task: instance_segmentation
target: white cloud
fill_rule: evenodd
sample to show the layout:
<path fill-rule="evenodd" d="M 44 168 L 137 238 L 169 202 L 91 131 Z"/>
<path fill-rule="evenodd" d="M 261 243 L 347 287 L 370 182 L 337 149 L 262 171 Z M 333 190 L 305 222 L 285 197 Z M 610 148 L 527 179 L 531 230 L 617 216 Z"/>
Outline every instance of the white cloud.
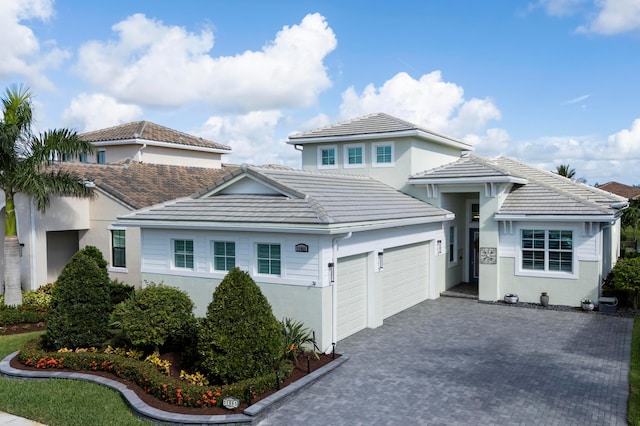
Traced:
<path fill-rule="evenodd" d="M 284 116 L 278 111 L 255 111 L 243 115 L 211 116 L 200 129 L 189 132 L 201 137 L 231 146 L 232 150 L 231 155 L 225 155 L 223 159 L 225 162 L 239 164 L 244 163 L 260 165 L 265 164 L 282 164 L 297 168 L 300 168 L 300 153 L 290 145 L 286 144 L 284 139 L 277 141 L 276 130 Z"/>
<path fill-rule="evenodd" d="M 25 79 L 30 85 L 49 90 L 53 89 L 53 84 L 44 74 L 47 69 L 58 67 L 62 62 L 70 56 L 69 52 L 55 47 L 55 42 L 46 42 L 47 49 L 41 49 L 41 43 L 30 28 L 24 25 L 23 21 L 32 20 L 48 21 L 53 15 L 53 5 L 52 0 L 3 0 L 0 9 L 0 58 L 0 78 L 18 78 Z"/>
<path fill-rule="evenodd" d="M 626 159 L 630 157 L 636 157 L 636 159 L 640 159 L 640 119 L 635 119 L 630 129 L 624 129 L 608 137 L 608 149 L 613 158 L 620 159 Z"/>
<path fill-rule="evenodd" d="M 572 15 L 577 12 L 580 8 L 587 0 L 540 0 L 536 3 L 529 5 L 529 9 L 533 9 L 539 7 L 545 10 L 546 13 L 552 16 L 567 16 Z"/>
<path fill-rule="evenodd" d="M 488 121 L 501 119 L 500 112 L 491 99 L 473 99 L 465 100 L 463 88 L 453 83 L 443 81 L 439 70 L 422 76 L 417 80 L 403 72 L 397 74 L 378 88 L 370 83 L 359 95 L 353 87 L 348 88 L 342 95 L 343 100 L 339 110 L 343 120 L 375 112 L 384 112 L 435 131 L 458 137 L 463 137 L 475 132 L 483 131 Z"/>
<path fill-rule="evenodd" d="M 568 100 L 563 102 L 564 105 L 568 105 L 580 103 L 590 98 L 592 96 L 589 94 L 585 95 L 584 95 Z"/>
<path fill-rule="evenodd" d="M 337 42 L 334 34 L 321 14 L 308 14 L 298 25 L 286 26 L 259 51 L 249 51 L 233 56 L 214 57 L 210 53 L 214 44 L 214 34 L 208 29 L 197 34 L 189 33 L 182 27 L 168 26 L 137 13 L 111 27 L 118 35 L 116 40 L 87 42 L 80 49 L 76 71 L 97 87 L 122 101 L 158 106 L 177 106 L 192 101 L 205 101 L 223 111 L 234 112 L 302 107 L 314 104 L 319 93 L 331 86 L 323 61 L 326 55 L 335 49 Z"/>
<path fill-rule="evenodd" d="M 82 93 L 72 99 L 68 108 L 65 109 L 62 116 L 66 126 L 75 128 L 82 132 L 95 130 L 120 124 L 134 121 L 142 115 L 142 109 L 136 105 L 119 103 L 115 98 L 102 94 L 90 94 Z"/>
<path fill-rule="evenodd" d="M 596 0 L 595 4 L 600 9 L 597 15 L 587 25 L 579 27 L 576 31 L 581 32 L 594 33 L 606 35 L 612 35 L 640 29 L 640 2 L 637 0 Z"/>

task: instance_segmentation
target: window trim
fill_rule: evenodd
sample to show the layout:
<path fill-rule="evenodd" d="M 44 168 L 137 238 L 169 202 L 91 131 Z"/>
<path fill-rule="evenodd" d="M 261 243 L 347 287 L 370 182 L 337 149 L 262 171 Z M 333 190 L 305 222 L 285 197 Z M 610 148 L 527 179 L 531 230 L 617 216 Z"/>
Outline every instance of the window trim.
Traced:
<path fill-rule="evenodd" d="M 317 147 L 317 165 L 318 169 L 338 169 L 338 154 L 337 145 L 321 145 Z M 330 150 L 331 148 L 334 152 L 334 165 L 322 165 L 322 154 L 323 150 Z"/>
<path fill-rule="evenodd" d="M 395 158 L 396 154 L 395 149 L 395 145 L 394 141 L 387 141 L 385 142 L 378 142 L 372 143 L 371 154 L 371 161 L 372 167 L 395 167 Z M 391 160 L 389 163 L 385 162 L 378 162 L 377 151 L 377 147 L 385 147 L 388 146 L 391 148 Z"/>
<path fill-rule="evenodd" d="M 226 262 L 227 258 L 229 258 L 232 256 L 227 256 L 226 251 L 226 244 L 234 244 L 234 250 L 233 261 L 234 265 L 232 268 L 238 266 L 237 244 L 236 240 L 220 238 L 222 239 L 210 239 L 210 251 L 211 271 L 217 273 L 223 273 L 225 274 L 232 269 L 216 269 L 216 260 L 215 243 L 225 243 L 225 256 L 224 254 L 225 262 L 225 267 L 227 266 Z"/>
<path fill-rule="evenodd" d="M 254 271 L 256 276 L 271 277 L 284 277 L 283 246 L 282 242 L 272 242 L 256 241 L 254 244 L 254 256 L 255 264 Z M 279 246 L 280 251 L 279 264 L 280 272 L 279 274 L 265 273 L 261 273 L 259 269 L 259 245 Z M 269 260 L 271 263 L 271 249 L 270 247 Z M 271 264 L 270 266 L 270 272 L 271 270 Z"/>
<path fill-rule="evenodd" d="M 343 148 L 344 162 L 344 168 L 364 168 L 366 160 L 365 155 L 365 147 L 363 143 L 357 144 L 345 144 Z M 349 149 L 356 149 L 360 147 L 361 153 L 361 162 L 357 163 L 349 164 Z"/>
<path fill-rule="evenodd" d="M 529 224 L 525 225 L 524 224 L 516 228 L 517 235 L 516 242 L 516 270 L 515 275 L 524 276 L 554 278 L 578 279 L 579 275 L 578 266 L 579 268 L 578 255 L 576 245 L 576 241 L 578 234 L 574 226 L 556 226 Z M 548 236 L 550 231 L 570 231 L 572 234 L 572 258 L 571 262 L 572 268 L 572 272 L 558 271 L 553 271 L 548 269 L 549 259 Z M 522 232 L 525 230 L 545 231 L 544 263 L 545 269 L 541 270 L 525 269 L 522 264 L 523 258 L 523 253 Z"/>
<path fill-rule="evenodd" d="M 458 262 L 458 258 L 457 254 L 458 250 L 458 227 L 455 225 L 450 225 L 447 236 L 447 249 L 449 252 L 448 263 L 449 267 L 457 266 Z M 453 236 L 451 235 L 453 230 Z M 452 256 L 453 254 L 453 260 Z"/>
<path fill-rule="evenodd" d="M 196 271 L 196 254 L 195 256 L 196 248 L 196 243 L 195 238 L 191 237 L 171 237 L 170 240 L 171 265 L 171 269 L 183 271 Z M 191 241 L 193 246 L 191 254 L 193 262 L 193 266 L 190 268 L 186 266 L 182 267 L 176 265 L 176 251 L 175 242 L 177 241 Z"/>

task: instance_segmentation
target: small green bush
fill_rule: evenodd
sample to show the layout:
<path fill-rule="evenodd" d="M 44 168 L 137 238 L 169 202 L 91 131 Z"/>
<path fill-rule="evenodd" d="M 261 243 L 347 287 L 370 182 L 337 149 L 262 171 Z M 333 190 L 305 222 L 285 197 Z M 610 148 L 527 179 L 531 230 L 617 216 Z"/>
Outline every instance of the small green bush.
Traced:
<path fill-rule="evenodd" d="M 270 305 L 256 284 L 247 273 L 236 267 L 229 272 L 213 293 L 213 301 L 209 304 L 206 316 L 201 323 L 198 344 L 198 355 L 200 359 L 199 371 L 205 374 L 211 383 L 230 383 L 267 374 L 279 368 L 282 358 L 283 339 L 281 325 L 274 316 Z"/>
<path fill-rule="evenodd" d="M 109 296 L 109 279 L 106 269 L 100 268 L 96 262 L 94 255 L 88 256 L 83 249 L 76 253 L 62 271 L 53 290 L 49 312 L 47 333 L 43 336 L 43 340 L 47 346 L 54 349 L 99 346 L 104 342 L 108 335 L 109 316 L 111 308 Z"/>
<path fill-rule="evenodd" d="M 49 307 L 51 300 L 51 295 L 40 291 L 35 291 L 31 290 L 29 291 L 23 292 L 23 305 L 30 309 L 37 310 L 41 310 L 45 311 L 49 309 Z"/>
<path fill-rule="evenodd" d="M 113 307 L 126 300 L 130 298 L 134 295 L 135 291 L 134 287 L 116 279 L 112 279 L 109 283 L 110 298 L 112 306 Z"/>
<path fill-rule="evenodd" d="M 92 258 L 96 263 L 98 267 L 106 271 L 108 263 L 104 258 L 103 254 L 99 249 L 94 246 L 89 245 L 84 247 L 81 251 L 86 255 Z"/>
<path fill-rule="evenodd" d="M 187 293 L 175 288 L 151 283 L 149 286 L 135 293 L 134 296 L 124 301 L 115 307 L 111 319 L 114 326 L 121 330 L 123 339 L 133 346 L 147 350 L 157 351 L 166 346 L 180 346 L 187 347 L 195 343 L 197 324 L 193 313 L 194 305 Z"/>
<path fill-rule="evenodd" d="M 640 293 L 640 257 L 620 259 L 613 268 L 613 285 L 615 289 L 629 291 L 632 296 L 634 310 L 638 308 L 639 297 Z"/>

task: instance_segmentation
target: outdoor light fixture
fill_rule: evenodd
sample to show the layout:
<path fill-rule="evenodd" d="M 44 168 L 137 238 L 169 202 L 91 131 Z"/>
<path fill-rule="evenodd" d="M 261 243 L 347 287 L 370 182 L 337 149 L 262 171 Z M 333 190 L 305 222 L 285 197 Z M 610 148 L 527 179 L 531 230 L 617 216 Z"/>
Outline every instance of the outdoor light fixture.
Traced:
<path fill-rule="evenodd" d="M 437 240 L 437 254 L 442 254 L 442 240 Z"/>
<path fill-rule="evenodd" d="M 378 269 L 379 271 L 383 271 L 383 252 L 381 251 L 379 252 L 378 253 Z"/>
<path fill-rule="evenodd" d="M 330 277 L 330 281 L 331 283 L 335 282 L 334 269 L 334 262 L 328 264 L 328 265 Z"/>
<path fill-rule="evenodd" d="M 24 243 L 20 243 L 19 246 L 19 256 L 22 257 L 23 257 L 23 249 L 25 244 Z"/>

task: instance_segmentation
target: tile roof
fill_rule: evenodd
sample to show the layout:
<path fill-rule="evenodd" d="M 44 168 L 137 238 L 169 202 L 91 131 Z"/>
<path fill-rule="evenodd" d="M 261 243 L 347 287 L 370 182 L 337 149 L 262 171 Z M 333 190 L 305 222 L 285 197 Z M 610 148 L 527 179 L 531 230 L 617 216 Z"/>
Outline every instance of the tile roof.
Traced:
<path fill-rule="evenodd" d="M 412 131 L 419 131 L 434 136 L 445 139 L 458 144 L 468 145 L 467 143 L 432 131 L 401 119 L 392 116 L 385 113 L 374 113 L 320 128 L 293 134 L 289 136 L 290 143 L 300 143 L 307 139 L 363 135 Z"/>
<path fill-rule="evenodd" d="M 92 181 L 102 190 L 123 202 L 134 209 L 138 209 L 165 202 L 174 199 L 188 196 L 238 168 L 238 166 L 223 165 L 222 169 L 177 166 L 141 163 L 126 161 L 121 163 L 110 164 L 62 163 L 54 164 L 51 168 L 72 172 L 87 181 Z"/>
<path fill-rule="evenodd" d="M 231 147 L 217 143 L 208 140 L 175 130 L 147 121 L 138 121 L 80 134 L 79 137 L 85 141 L 96 142 L 114 141 L 140 139 L 181 145 L 193 147 L 208 148 L 217 150 L 230 151 Z"/>
<path fill-rule="evenodd" d="M 414 175 L 409 179 L 423 183 L 427 180 L 478 178 L 484 178 L 488 182 L 497 177 L 511 177 L 526 180 L 524 184 L 519 183 L 514 185 L 499 209 L 498 214 L 529 215 L 614 215 L 619 211 L 615 206 L 626 200 L 610 193 L 538 168 L 504 157 L 489 159 L 474 155 L 465 155 L 455 162 Z"/>
<path fill-rule="evenodd" d="M 193 198 L 180 200 L 161 206 L 157 206 L 128 215 L 126 219 L 164 221 L 272 223 L 323 225 L 362 222 L 442 217 L 450 213 L 413 198 L 369 177 L 313 173 L 304 171 L 254 167 L 244 167 L 219 180 L 214 187 L 204 191 Z M 289 195 L 227 194 L 221 189 L 223 184 L 244 174 L 248 175 Z"/>
<path fill-rule="evenodd" d="M 612 193 L 631 200 L 640 199 L 640 188 L 623 184 L 618 182 L 612 181 L 598 186 L 598 188 Z"/>

